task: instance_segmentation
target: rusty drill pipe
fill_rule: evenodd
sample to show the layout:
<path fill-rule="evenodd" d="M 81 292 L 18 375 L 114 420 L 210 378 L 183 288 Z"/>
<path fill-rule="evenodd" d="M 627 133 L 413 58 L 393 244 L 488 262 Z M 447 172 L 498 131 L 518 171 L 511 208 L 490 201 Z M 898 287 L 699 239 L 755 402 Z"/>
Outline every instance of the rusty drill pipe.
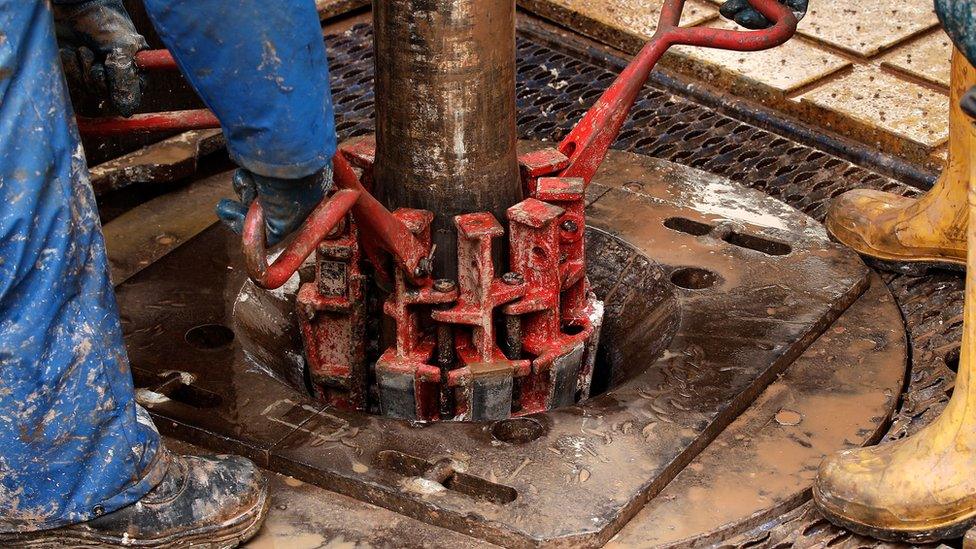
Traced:
<path fill-rule="evenodd" d="M 432 239 L 435 245 L 434 274 L 444 278 L 457 278 L 457 238 L 454 216 L 486 210 L 504 222 L 506 209 L 523 199 L 518 169 L 515 88 L 515 0 L 376 0 L 373 7 L 375 31 L 377 148 L 375 170 L 378 191 L 389 209 L 404 207 L 429 210 L 435 214 Z"/>

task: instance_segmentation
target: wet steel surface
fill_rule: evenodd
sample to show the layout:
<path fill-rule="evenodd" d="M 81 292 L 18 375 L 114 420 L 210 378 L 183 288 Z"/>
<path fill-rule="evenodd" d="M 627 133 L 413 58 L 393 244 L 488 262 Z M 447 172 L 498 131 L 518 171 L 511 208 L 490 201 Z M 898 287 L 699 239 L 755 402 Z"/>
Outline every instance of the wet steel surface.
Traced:
<path fill-rule="evenodd" d="M 873 275 L 870 289 L 856 302 L 741 415 L 624 527 L 608 546 L 615 548 L 640 546 L 673 547 L 701 546 L 719 541 L 780 516 L 809 498 L 808 491 L 823 456 L 836 450 L 873 443 L 880 439 L 889 427 L 884 421 L 895 409 L 907 366 L 908 349 L 898 307 L 880 276 Z"/>
<path fill-rule="evenodd" d="M 396 549 L 481 549 L 496 547 L 483 541 L 453 531 L 432 526 L 386 509 L 366 504 L 352 498 L 337 494 L 288 476 L 265 470 L 264 474 L 268 477 L 271 504 L 267 520 L 254 538 L 246 544 L 247 549 L 360 549 L 373 548 Z M 207 449 L 167 437 L 163 441 L 170 451 L 185 454 L 214 454 Z"/>
<path fill-rule="evenodd" d="M 119 295 L 138 385 L 155 389 L 145 401 L 166 431 L 208 446 L 243 452 L 268 467 L 354 497 L 498 543 L 516 546 L 552 541 L 596 546 L 606 541 L 750 403 L 784 369 L 866 288 L 868 271 L 852 253 L 828 242 L 822 226 L 758 192 L 736 187 L 716 176 L 628 153 L 614 152 L 591 188 L 589 261 L 594 288 L 607 303 L 606 342 L 602 363 L 618 386 L 588 403 L 535 417 L 541 429 L 504 429 L 492 424 L 433 425 L 421 427 L 384 418 L 329 410 L 271 378 L 254 363 L 243 360 L 244 350 L 218 327 L 231 325 L 230 309 L 243 280 L 235 241 L 219 228 L 211 229 L 120 286 Z M 174 369 L 190 372 L 196 381 L 188 385 L 165 376 Z M 279 343 L 280 356 L 300 360 L 300 346 Z M 254 316 L 240 310 L 253 301 L 246 292 L 237 316 Z M 505 431 L 531 434 L 505 441 Z"/>
<path fill-rule="evenodd" d="M 127 211 L 103 225 L 103 234 L 106 241 L 112 281 L 116 285 L 120 284 L 210 226 L 217 219 L 213 207 L 220 199 L 236 197 L 230 185 L 232 172 L 225 173 L 198 180 L 177 190 L 161 195 Z"/>

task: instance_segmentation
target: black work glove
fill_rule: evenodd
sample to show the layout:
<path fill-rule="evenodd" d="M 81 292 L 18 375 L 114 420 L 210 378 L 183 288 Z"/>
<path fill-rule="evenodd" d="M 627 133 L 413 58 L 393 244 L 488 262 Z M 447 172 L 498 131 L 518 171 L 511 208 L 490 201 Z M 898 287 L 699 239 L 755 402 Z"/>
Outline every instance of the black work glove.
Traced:
<path fill-rule="evenodd" d="M 330 165 L 314 174 L 300 179 L 286 179 L 262 176 L 240 167 L 233 176 L 233 186 L 241 200 L 223 199 L 216 208 L 218 217 L 237 234 L 242 233 L 245 218 L 252 201 L 259 198 L 265 218 L 267 245 L 272 246 L 278 243 L 301 226 L 310 213 L 322 200 L 332 185 L 332 170 Z"/>
<path fill-rule="evenodd" d="M 747 0 L 727 0 L 720 8 L 721 15 L 735 22 L 743 27 L 755 30 L 769 28 L 773 24 L 767 18 L 749 4 Z M 792 10 L 798 21 L 804 17 L 808 8 L 808 0 L 778 0 Z"/>
<path fill-rule="evenodd" d="M 100 100 L 108 99 L 116 111 L 123 116 L 129 116 L 135 112 L 141 102 L 144 82 L 135 64 L 135 56 L 138 51 L 149 48 L 146 40 L 137 31 L 121 0 L 89 0 L 80 2 L 55 4 L 54 11 L 58 25 L 62 64 L 65 70 L 66 78 L 86 96 L 97 96 Z"/>

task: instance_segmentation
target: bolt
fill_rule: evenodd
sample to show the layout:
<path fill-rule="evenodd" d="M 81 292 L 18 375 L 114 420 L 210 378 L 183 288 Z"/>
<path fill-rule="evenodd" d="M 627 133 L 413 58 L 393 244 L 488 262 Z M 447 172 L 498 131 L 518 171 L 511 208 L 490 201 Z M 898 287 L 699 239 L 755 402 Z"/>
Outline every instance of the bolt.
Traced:
<path fill-rule="evenodd" d="M 415 278 L 423 278 L 427 276 L 431 273 L 432 269 L 432 260 L 429 258 L 422 258 L 418 263 L 414 273 Z"/>
<path fill-rule="evenodd" d="M 353 251 L 350 247 L 336 246 L 331 246 L 327 247 L 323 245 L 320 249 L 323 255 L 329 259 L 340 260 L 347 260 L 352 259 Z"/>
<path fill-rule="evenodd" d="M 155 239 L 158 244 L 165 246 L 169 246 L 175 243 L 176 239 L 172 235 L 166 234 L 160 234 Z"/>
<path fill-rule="evenodd" d="M 576 233 L 579 228 L 577 223 L 573 220 L 564 220 L 560 226 L 562 230 L 571 233 Z"/>
<path fill-rule="evenodd" d="M 456 287 L 456 283 L 452 280 L 448 279 L 438 279 L 433 282 L 433 289 L 438 292 L 443 293 L 448 293 L 454 291 Z"/>
<path fill-rule="evenodd" d="M 502 276 L 502 280 L 505 284 L 514 286 L 524 284 L 524 278 L 521 274 L 514 272 L 507 272 Z"/>

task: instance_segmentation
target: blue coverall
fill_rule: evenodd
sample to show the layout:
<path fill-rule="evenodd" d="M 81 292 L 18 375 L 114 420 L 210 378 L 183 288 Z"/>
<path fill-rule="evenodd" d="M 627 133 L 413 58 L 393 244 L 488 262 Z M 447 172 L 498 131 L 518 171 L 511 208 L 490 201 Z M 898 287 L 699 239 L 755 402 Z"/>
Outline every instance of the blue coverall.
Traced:
<path fill-rule="evenodd" d="M 136 403 L 94 197 L 65 86 L 48 0 L 0 0 L 0 532 L 47 529 L 88 520 L 133 503 L 149 491 L 165 472 L 159 436 L 147 415 Z M 231 156 L 242 166 L 265 176 L 291 178 L 308 176 L 326 165 L 337 148 L 324 45 L 313 0 L 145 0 L 146 8 L 163 39 L 202 98 L 223 123 Z"/>

